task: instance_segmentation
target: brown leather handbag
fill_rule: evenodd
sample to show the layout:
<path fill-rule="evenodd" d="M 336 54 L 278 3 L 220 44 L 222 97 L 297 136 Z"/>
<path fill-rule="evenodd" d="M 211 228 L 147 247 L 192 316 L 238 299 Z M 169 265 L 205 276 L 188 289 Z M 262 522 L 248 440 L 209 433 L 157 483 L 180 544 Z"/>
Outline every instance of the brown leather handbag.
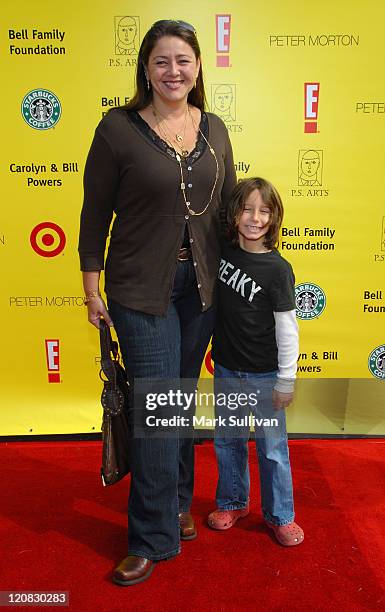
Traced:
<path fill-rule="evenodd" d="M 103 444 L 102 449 L 102 459 L 101 476 L 104 487 L 116 483 L 130 472 L 129 459 L 131 432 L 129 417 L 131 398 L 131 391 L 126 373 L 120 362 L 118 342 L 112 340 L 110 329 L 104 319 L 100 319 L 100 334 L 101 364 L 100 377 L 104 384 L 101 399 L 103 410 L 102 433 Z"/>

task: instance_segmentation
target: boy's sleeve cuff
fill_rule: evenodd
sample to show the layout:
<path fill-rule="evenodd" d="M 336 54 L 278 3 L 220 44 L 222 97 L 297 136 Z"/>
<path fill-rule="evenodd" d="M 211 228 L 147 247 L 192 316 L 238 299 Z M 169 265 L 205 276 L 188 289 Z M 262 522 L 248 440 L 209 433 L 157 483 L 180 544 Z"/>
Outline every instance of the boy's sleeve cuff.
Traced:
<path fill-rule="evenodd" d="M 274 387 L 275 390 L 282 393 L 292 393 L 294 390 L 295 381 L 293 379 L 289 379 L 277 378 L 277 381 Z"/>

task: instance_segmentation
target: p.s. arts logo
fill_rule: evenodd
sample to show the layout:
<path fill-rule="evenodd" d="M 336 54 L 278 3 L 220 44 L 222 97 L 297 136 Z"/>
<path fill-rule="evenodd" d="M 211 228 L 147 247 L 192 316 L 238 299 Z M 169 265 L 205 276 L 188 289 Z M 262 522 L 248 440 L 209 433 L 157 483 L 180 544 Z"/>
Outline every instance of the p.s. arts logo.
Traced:
<path fill-rule="evenodd" d="M 298 185 L 321 186 L 322 184 L 323 156 L 323 150 L 314 150 L 310 149 L 308 150 L 300 150 L 298 158 Z"/>
<path fill-rule="evenodd" d="M 370 354 L 368 360 L 368 367 L 370 371 L 373 376 L 379 379 L 385 379 L 385 345 L 380 345 L 374 349 Z"/>
<path fill-rule="evenodd" d="M 328 197 L 330 190 L 327 188 L 321 188 L 323 184 L 323 176 L 324 154 L 323 150 L 317 149 L 301 149 L 298 151 L 297 164 L 297 187 L 291 189 L 291 197 Z"/>
<path fill-rule="evenodd" d="M 212 112 L 216 114 L 226 123 L 231 123 L 236 121 L 236 84 L 223 84 L 215 84 L 211 86 L 211 104 Z"/>
<path fill-rule="evenodd" d="M 228 131 L 234 133 L 239 133 L 243 132 L 243 124 L 236 123 L 237 119 L 236 104 L 236 85 L 227 83 L 211 84 L 211 108 L 212 112 L 219 116 L 224 122 Z"/>
<path fill-rule="evenodd" d="M 64 250 L 66 243 L 66 237 L 62 228 L 53 222 L 44 222 L 35 226 L 31 232 L 30 237 L 30 243 L 33 250 L 39 255 L 43 257 L 54 257 L 60 254 Z"/>
<path fill-rule="evenodd" d="M 21 107 L 22 115 L 27 124 L 31 127 L 38 130 L 46 130 L 55 126 L 59 121 L 61 114 L 61 105 L 59 100 L 54 93 L 46 89 L 34 89 L 27 93 L 23 99 Z"/>
<path fill-rule="evenodd" d="M 311 283 L 303 283 L 295 286 L 296 317 L 302 320 L 310 320 L 319 317 L 325 309 L 326 301 L 326 297 L 325 293 L 318 285 Z"/>
<path fill-rule="evenodd" d="M 114 57 L 108 57 L 108 66 L 112 68 L 128 68 L 126 67 L 136 68 L 140 43 L 140 20 L 139 16 L 126 15 L 114 16 L 114 36 L 113 41 Z"/>
<path fill-rule="evenodd" d="M 115 40 L 115 55 L 137 56 L 138 53 L 140 33 L 139 28 L 139 16 L 115 16 L 114 20 Z"/>

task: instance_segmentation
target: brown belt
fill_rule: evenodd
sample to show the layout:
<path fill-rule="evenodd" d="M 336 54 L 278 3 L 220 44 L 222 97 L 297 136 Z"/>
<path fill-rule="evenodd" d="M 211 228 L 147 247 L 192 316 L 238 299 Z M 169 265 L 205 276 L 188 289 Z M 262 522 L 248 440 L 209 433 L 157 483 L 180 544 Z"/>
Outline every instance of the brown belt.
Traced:
<path fill-rule="evenodd" d="M 192 258 L 192 253 L 190 248 L 180 248 L 177 259 L 179 261 L 187 261 Z"/>

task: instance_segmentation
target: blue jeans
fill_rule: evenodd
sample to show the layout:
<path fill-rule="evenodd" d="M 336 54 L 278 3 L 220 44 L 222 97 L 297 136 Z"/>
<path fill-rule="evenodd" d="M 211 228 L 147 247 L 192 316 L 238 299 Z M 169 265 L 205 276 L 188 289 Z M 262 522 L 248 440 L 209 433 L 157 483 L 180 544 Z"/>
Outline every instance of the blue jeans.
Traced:
<path fill-rule="evenodd" d="M 202 312 L 194 268 L 190 260 L 178 263 L 169 309 L 165 317 L 150 315 L 127 308 L 110 300 L 108 301 L 109 311 L 117 333 L 125 367 L 130 379 L 152 377 L 170 379 L 182 378 L 197 379 L 214 324 L 214 308 Z M 128 540 L 128 554 L 159 560 L 175 556 L 180 550 L 180 534 L 178 513 L 189 511 L 193 493 L 194 451 L 193 438 L 171 438 L 133 438 L 130 451 L 131 471 L 131 483 L 128 507 L 129 536 Z"/>
<path fill-rule="evenodd" d="M 255 427 L 255 437 L 259 467 L 262 513 L 266 520 L 277 525 L 284 525 L 294 521 L 294 510 L 292 480 L 286 429 L 285 410 L 274 410 L 272 403 L 272 394 L 276 378 L 276 372 L 260 373 L 251 373 L 229 370 L 219 364 L 215 364 L 214 379 L 216 398 L 216 417 L 227 415 L 226 426 L 217 426 L 214 441 L 219 473 L 216 498 L 218 508 L 230 510 L 243 508 L 248 505 L 250 484 L 249 476 L 248 453 L 249 425 L 243 425 L 243 418 L 251 413 L 262 424 Z M 230 411 L 228 407 L 218 406 L 218 393 L 226 394 L 233 394 L 246 393 L 248 398 L 257 397 L 259 402 L 255 405 L 248 404 L 242 409 L 233 409 L 234 416 L 240 417 L 240 424 L 230 428 L 228 418 Z M 265 419 L 277 419 L 278 423 L 276 427 L 270 426 Z"/>

